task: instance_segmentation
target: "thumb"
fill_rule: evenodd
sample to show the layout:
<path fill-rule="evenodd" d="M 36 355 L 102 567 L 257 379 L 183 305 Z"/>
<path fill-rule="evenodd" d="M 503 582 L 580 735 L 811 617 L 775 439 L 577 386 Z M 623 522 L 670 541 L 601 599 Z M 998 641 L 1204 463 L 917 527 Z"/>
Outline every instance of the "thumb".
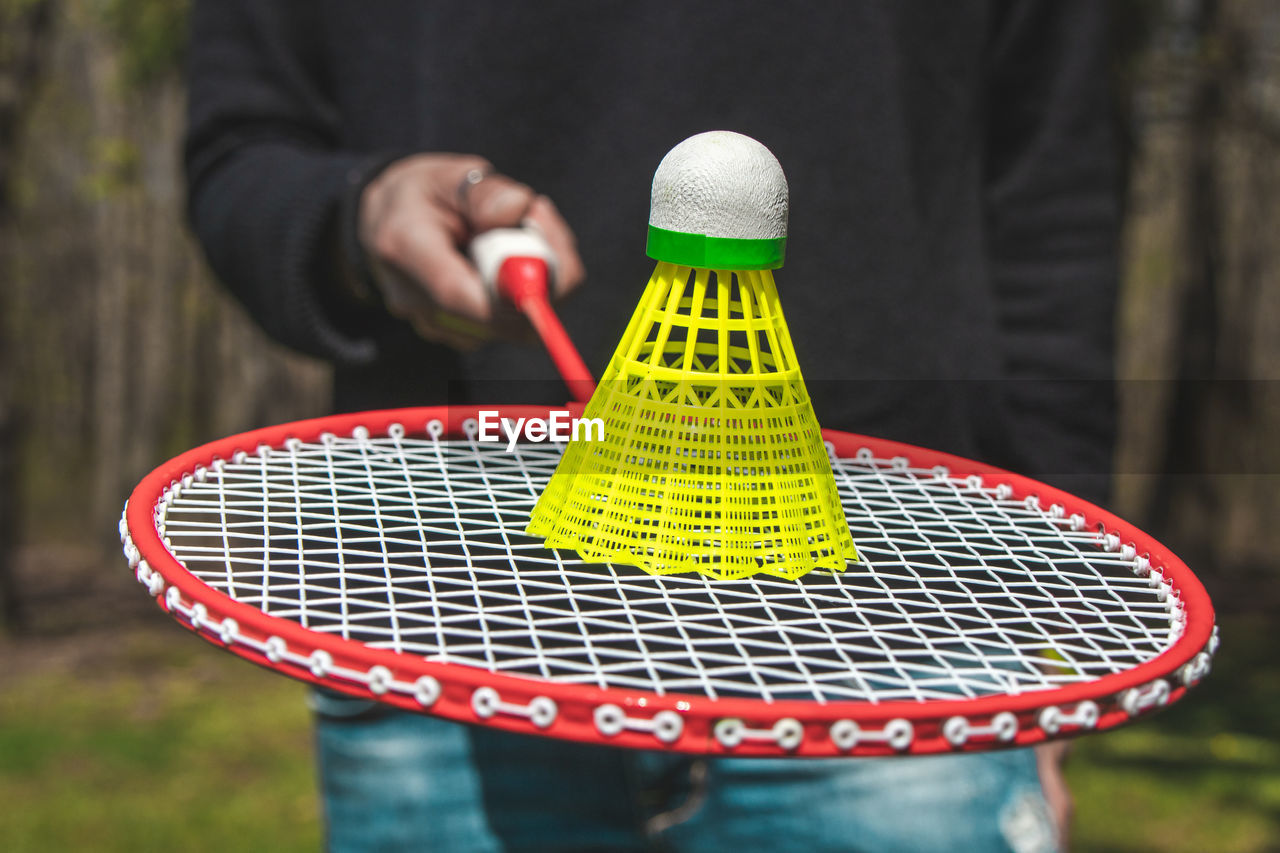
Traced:
<path fill-rule="evenodd" d="M 477 233 L 495 228 L 519 226 L 527 215 L 536 195 L 529 187 L 500 174 L 491 174 L 469 188 L 465 197 L 462 212 L 472 231 Z"/>

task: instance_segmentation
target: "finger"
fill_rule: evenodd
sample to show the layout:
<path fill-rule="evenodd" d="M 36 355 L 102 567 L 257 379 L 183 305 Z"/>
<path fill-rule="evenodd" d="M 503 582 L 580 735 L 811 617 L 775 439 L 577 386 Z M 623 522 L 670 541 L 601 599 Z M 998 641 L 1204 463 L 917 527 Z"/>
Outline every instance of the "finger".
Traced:
<path fill-rule="evenodd" d="M 456 326 L 444 319 L 451 315 L 437 314 L 430 318 L 419 316 L 412 321 L 413 329 L 424 339 L 445 345 L 457 350 L 465 352 L 473 351 L 487 342 L 487 338 L 474 335 L 469 333 L 466 321 Z"/>
<path fill-rule="evenodd" d="M 476 270 L 460 252 L 446 224 L 431 215 L 411 217 L 389 229 L 389 234 L 379 239 L 378 254 L 389 261 L 398 271 L 420 284 L 430 302 L 442 310 L 479 323 L 489 322 L 492 313 L 489 295 Z"/>
<path fill-rule="evenodd" d="M 577 243 L 575 235 L 552 201 L 544 195 L 538 195 L 529 207 L 526 220 L 540 231 L 555 254 L 557 260 L 554 287 L 554 297 L 562 298 L 580 285 L 585 278 L 585 268 L 577 250 Z"/>
<path fill-rule="evenodd" d="M 434 307 L 422 287 L 400 272 L 388 263 L 375 259 L 371 263 L 371 270 L 378 284 L 385 307 L 392 316 L 411 322 L 434 311 Z"/>
<path fill-rule="evenodd" d="M 535 199 L 535 194 L 532 189 L 504 175 L 494 173 L 473 184 L 463 183 L 459 201 L 461 214 L 474 234 L 495 228 L 518 226 L 527 214 Z"/>
<path fill-rule="evenodd" d="M 425 339 L 446 344 L 457 349 L 471 350 L 492 339 L 496 330 L 488 326 L 445 313 L 439 310 L 419 284 L 400 272 L 383 264 L 377 264 L 375 271 L 379 278 L 384 302 L 389 313 L 410 323 L 417 333 Z"/>
<path fill-rule="evenodd" d="M 361 196 L 360 209 L 360 236 L 366 246 L 372 245 L 390 216 L 406 208 L 427 206 L 439 211 L 457 240 L 462 241 L 468 237 L 460 212 L 460 197 L 469 174 L 487 175 L 493 171 L 492 163 L 479 156 L 456 154 L 418 154 L 404 158 L 392 164 L 370 183 Z"/>

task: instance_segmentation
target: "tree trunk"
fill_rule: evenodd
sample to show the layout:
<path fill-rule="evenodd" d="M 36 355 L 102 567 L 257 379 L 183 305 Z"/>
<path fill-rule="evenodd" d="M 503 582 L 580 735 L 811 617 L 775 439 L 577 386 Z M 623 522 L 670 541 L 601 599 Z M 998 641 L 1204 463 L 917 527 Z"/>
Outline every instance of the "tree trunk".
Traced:
<path fill-rule="evenodd" d="M 1177 510 L 1177 500 L 1194 502 L 1189 516 L 1205 519 L 1215 515 L 1214 493 L 1207 482 L 1205 465 L 1206 415 L 1213 403 L 1220 321 L 1218 275 L 1221 264 L 1221 241 L 1216 149 L 1219 135 L 1223 100 L 1221 79 L 1216 64 L 1201 61 L 1188 124 L 1187 194 L 1181 222 L 1183 254 L 1179 267 L 1183 272 L 1184 281 L 1177 322 L 1173 400 L 1169 411 L 1167 440 L 1151 512 L 1155 525 L 1167 529 Z M 1217 2 L 1204 0 L 1197 32 L 1202 46 L 1219 37 Z"/>
<path fill-rule="evenodd" d="M 22 612 L 13 568 L 19 528 L 18 465 L 21 420 L 16 403 L 15 384 L 12 371 L 16 353 L 14 346 L 16 315 L 12 285 L 16 264 L 13 241 L 14 210 L 12 180 L 24 117 L 44 75 L 52 39 L 53 0 L 0 5 L 0 282 L 6 282 L 0 289 L 0 630 L 18 630 Z"/>

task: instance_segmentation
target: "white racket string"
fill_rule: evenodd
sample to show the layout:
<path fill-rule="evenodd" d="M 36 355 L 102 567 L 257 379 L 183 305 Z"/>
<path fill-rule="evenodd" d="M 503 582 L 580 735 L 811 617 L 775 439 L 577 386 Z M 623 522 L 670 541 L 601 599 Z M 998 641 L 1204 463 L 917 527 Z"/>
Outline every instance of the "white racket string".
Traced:
<path fill-rule="evenodd" d="M 400 427 L 374 438 L 366 430 L 242 454 L 214 466 L 158 507 L 157 525 L 173 556 L 201 581 L 232 599 L 315 630 L 421 658 L 565 683 L 723 698 L 925 702 L 1049 690 L 1130 670 L 1169 649 L 1181 635 L 1181 602 L 1143 574 L 1144 560 L 1058 508 L 1014 497 L 1007 487 L 862 452 L 832 463 L 860 560 L 842 573 L 812 573 L 794 581 L 760 575 L 738 581 L 714 581 L 695 574 L 653 576 L 634 568 L 584 563 L 571 553 L 549 550 L 523 533 L 530 510 L 560 458 L 559 446 L 482 444 L 473 438 L 444 440 L 438 426 L 425 437 L 409 437 Z"/>

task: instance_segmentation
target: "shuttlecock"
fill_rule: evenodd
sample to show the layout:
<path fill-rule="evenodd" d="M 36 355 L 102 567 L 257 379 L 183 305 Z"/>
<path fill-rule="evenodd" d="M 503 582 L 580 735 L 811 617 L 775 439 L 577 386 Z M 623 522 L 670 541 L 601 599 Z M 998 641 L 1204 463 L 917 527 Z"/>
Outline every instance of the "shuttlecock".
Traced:
<path fill-rule="evenodd" d="M 783 170 L 768 149 L 749 137 L 723 130 L 696 135 L 672 149 L 658 167 L 653 183 L 647 252 L 659 262 L 583 417 L 604 421 L 604 440 L 571 442 L 531 515 L 528 533 L 544 537 L 548 547 L 576 550 L 583 559 L 636 565 L 653 574 L 694 571 L 723 580 L 763 573 L 796 578 L 815 568 L 840 570 L 856 555 L 830 465 L 778 299 L 772 273 L 784 260 L 789 195 Z"/>

